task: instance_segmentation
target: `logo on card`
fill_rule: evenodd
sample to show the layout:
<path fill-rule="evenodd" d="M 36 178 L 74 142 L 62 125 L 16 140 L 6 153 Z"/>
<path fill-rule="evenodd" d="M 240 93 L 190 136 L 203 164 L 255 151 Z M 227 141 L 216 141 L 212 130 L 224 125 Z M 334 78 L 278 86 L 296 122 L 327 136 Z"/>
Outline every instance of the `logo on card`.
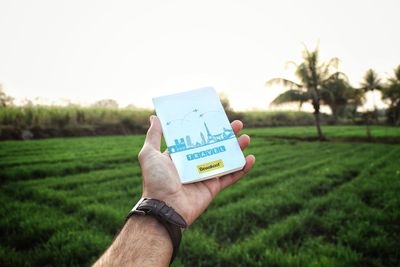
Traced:
<path fill-rule="evenodd" d="M 199 173 L 203 173 L 218 169 L 223 168 L 224 166 L 224 164 L 222 160 L 220 159 L 218 160 L 217 160 L 210 162 L 198 165 L 197 166 L 198 171 Z"/>

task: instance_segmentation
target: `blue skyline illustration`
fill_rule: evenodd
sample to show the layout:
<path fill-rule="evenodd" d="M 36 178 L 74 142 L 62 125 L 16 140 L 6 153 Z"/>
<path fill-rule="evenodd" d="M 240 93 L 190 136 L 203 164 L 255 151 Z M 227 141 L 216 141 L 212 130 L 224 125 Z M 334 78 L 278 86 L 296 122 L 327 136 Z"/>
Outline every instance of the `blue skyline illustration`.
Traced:
<path fill-rule="evenodd" d="M 222 132 L 216 134 L 212 134 L 209 129 L 206 123 L 204 122 L 206 133 L 206 137 L 203 132 L 199 132 L 200 139 L 194 143 L 189 135 L 186 135 L 186 137 L 182 137 L 174 140 L 174 145 L 167 147 L 170 154 L 183 151 L 192 149 L 200 147 L 230 139 L 235 137 L 234 133 L 232 129 L 227 129 L 223 126 Z"/>

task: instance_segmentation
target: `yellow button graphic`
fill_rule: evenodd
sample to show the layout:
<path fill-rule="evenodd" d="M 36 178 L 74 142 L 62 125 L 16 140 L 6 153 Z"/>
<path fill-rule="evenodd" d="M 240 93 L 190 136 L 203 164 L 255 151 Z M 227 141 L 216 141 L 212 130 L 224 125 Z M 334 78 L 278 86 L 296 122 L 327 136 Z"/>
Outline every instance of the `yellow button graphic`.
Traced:
<path fill-rule="evenodd" d="M 223 168 L 224 166 L 224 164 L 222 160 L 220 159 L 221 160 L 217 160 L 210 162 L 198 165 L 197 166 L 198 171 L 199 173 L 203 173 L 211 171 L 217 169 Z"/>

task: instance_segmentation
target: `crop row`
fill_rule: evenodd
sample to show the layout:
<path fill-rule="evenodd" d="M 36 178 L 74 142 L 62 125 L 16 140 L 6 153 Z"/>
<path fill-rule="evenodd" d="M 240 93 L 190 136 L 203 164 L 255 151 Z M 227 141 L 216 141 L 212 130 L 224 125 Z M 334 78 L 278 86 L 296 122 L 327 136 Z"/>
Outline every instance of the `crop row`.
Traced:
<path fill-rule="evenodd" d="M 387 161 L 400 152 L 398 149 L 382 156 L 382 151 L 370 155 L 380 154 L 378 159 L 368 159 L 374 163 L 365 168 L 359 169 L 360 173 L 344 171 L 340 183 L 338 179 L 340 175 L 333 175 L 329 176 L 335 179 L 336 186 L 322 194 L 302 202 L 303 209 L 271 224 L 250 235 L 246 233 L 241 241 L 222 249 L 217 242 L 201 229 L 197 228 L 184 237 L 182 249 L 184 254 L 191 254 L 182 258 L 182 262 L 188 266 L 194 263 L 209 266 L 223 265 L 248 266 L 280 266 L 327 265 L 339 266 L 360 265 L 368 265 L 373 262 L 377 265 L 395 265 L 400 259 L 397 251 L 400 229 L 396 221 L 400 220 L 400 200 L 394 196 L 400 188 L 399 180 L 393 184 L 393 175 L 398 174 L 398 162 Z M 365 202 L 371 202 L 384 205 L 385 211 L 380 207 L 373 207 Z M 253 224 L 252 216 L 248 216 L 242 224 Z M 375 191 L 373 200 L 366 201 L 365 196 L 370 194 Z M 377 164 L 381 164 L 381 170 L 374 173 L 374 168 Z M 386 192 L 386 197 L 376 192 Z M 354 166 L 366 166 L 353 162 Z M 221 215 L 219 220 L 225 220 L 225 216 Z M 387 204 L 383 204 L 389 199 L 393 200 Z M 236 222 L 229 219 L 229 225 Z M 216 221 L 209 220 L 211 225 Z M 199 247 L 192 244 L 199 243 Z M 370 176 L 372 170 L 374 176 Z"/>
<path fill-rule="evenodd" d="M 333 172 L 328 168 L 317 171 L 315 169 L 329 163 L 329 159 L 325 159 L 308 166 L 309 169 L 315 171 L 310 171 L 303 176 L 297 175 L 282 177 L 282 181 L 271 187 L 254 186 L 254 190 L 247 190 L 251 193 L 251 198 L 245 197 L 225 205 L 212 210 L 203 215 L 198 222 L 203 230 L 207 233 L 218 238 L 221 237 L 220 242 L 236 242 L 237 240 L 248 236 L 258 229 L 263 228 L 291 214 L 299 212 L 303 207 L 305 202 L 314 197 L 318 197 L 325 194 L 341 184 L 341 182 L 336 182 L 326 177 Z M 339 174 L 344 171 L 342 166 L 336 166 L 335 172 Z M 219 218 L 224 218 L 224 220 L 219 220 Z M 247 223 L 249 219 L 252 223 Z M 229 224 L 225 222 L 229 220 Z"/>
<path fill-rule="evenodd" d="M 257 128 L 250 129 L 246 129 L 245 132 L 250 135 L 259 137 L 264 136 L 289 136 L 296 137 L 294 136 L 303 137 L 315 137 L 316 133 L 316 129 L 313 127 L 276 127 L 272 128 L 256 129 Z M 357 126 L 329 126 L 325 125 L 323 129 L 324 134 L 329 137 L 366 137 L 366 131 L 365 127 Z M 380 138 L 381 137 L 400 137 L 400 128 L 397 127 L 376 126 L 371 126 L 371 130 L 372 136 Z"/>
<path fill-rule="evenodd" d="M 371 261 L 375 257 L 382 261 L 390 261 L 399 260 L 394 248 L 397 232 L 393 232 L 396 222 L 392 219 L 400 219 L 400 214 L 398 210 L 395 215 L 365 205 L 364 194 L 370 190 L 394 193 L 400 186 L 399 182 L 393 183 L 392 177 L 386 174 L 394 174 L 393 170 L 399 165 L 386 161 L 400 151 L 398 150 L 378 159 L 386 164 L 381 172 L 376 172 L 372 178 L 369 174 L 372 166 L 361 171 L 359 178 L 339 189 L 321 198 L 314 199 L 306 203 L 305 209 L 300 213 L 290 217 L 283 221 L 257 233 L 254 237 L 230 247 L 227 258 L 232 262 L 239 260 L 246 265 L 245 258 L 251 259 L 252 265 L 256 262 L 262 264 L 275 262 L 266 252 L 271 248 L 278 249 L 286 254 L 298 247 L 306 247 L 305 242 L 320 239 L 322 244 L 330 243 L 330 246 L 335 246 L 337 255 L 336 265 L 345 260 L 345 266 L 354 264 L 353 260 L 366 261 L 365 257 L 369 257 Z M 376 253 L 384 255 L 390 258 L 377 257 Z M 284 265 L 285 260 L 281 261 L 280 265 Z M 392 212 L 396 205 L 392 204 Z M 382 198 L 383 203 L 388 199 Z M 393 238 L 386 238 L 394 234 Z M 317 251 L 323 252 L 320 247 Z M 382 241 L 389 244 L 378 243 Z M 300 256 L 297 260 L 301 262 Z"/>
<path fill-rule="evenodd" d="M 268 141 L 255 137 L 247 151 L 257 156 L 257 162 L 253 170 L 235 185 L 223 191 L 203 215 L 185 231 L 181 250 L 174 266 L 387 266 L 395 266 L 400 260 L 400 256 L 396 250 L 400 245 L 400 199 L 397 194 L 400 190 L 399 147 L 395 145 L 304 142 L 277 140 Z M 0 212 L 8 215 L 0 217 L 0 266 L 80 266 L 90 264 L 104 250 L 120 227 L 127 212 L 138 199 L 141 191 L 140 170 L 136 155 L 140 148 L 143 137 L 110 137 L 104 138 L 61 139 L 18 143 L 18 149 L 5 145 L 7 152 L 14 151 L 12 155 L 0 151 L 0 176 L 8 178 L 6 182 L 0 185 Z M 35 148 L 41 150 L 37 158 L 33 157 Z M 29 151 L 30 155 L 24 155 L 25 148 Z"/>
<path fill-rule="evenodd" d="M 98 155 L 106 156 L 110 154 L 129 154 L 133 155 L 137 153 L 140 148 L 136 139 L 136 138 L 129 142 L 117 143 L 110 145 L 111 144 L 104 145 L 101 143 L 93 143 L 89 145 L 79 142 L 70 144 L 70 143 L 62 144 L 64 145 L 54 147 L 47 145 L 41 148 L 33 149 L 30 154 L 29 151 L 26 147 L 22 147 L 21 151 L 4 151 L 1 153 L 5 153 L 1 159 L 1 163 L 0 167 L 9 167 L 16 166 L 19 164 L 29 164 L 52 161 L 68 160 L 92 157 Z"/>
<path fill-rule="evenodd" d="M 0 250 L 0 266 L 79 266 L 86 265 L 94 259 L 111 241 L 111 236 L 98 231 L 97 229 L 78 217 L 67 214 L 60 210 L 48 207 L 42 204 L 29 201 L 20 201 L 1 195 L 2 204 L 0 208 L 1 213 L 7 215 L 0 218 L 1 243 Z"/>
<path fill-rule="evenodd" d="M 275 161 L 275 157 L 268 165 L 268 160 L 266 163 L 257 161 L 257 165 L 253 171 L 242 181 L 240 181 L 240 186 L 235 186 L 226 191 L 222 192 L 220 196 L 213 202 L 213 206 L 219 206 L 228 203 L 234 203 L 243 197 L 247 196 L 249 192 L 253 192 L 267 187 L 271 187 L 280 182 L 293 178 L 306 175 L 314 171 L 314 169 L 324 165 L 327 161 L 332 160 L 341 156 L 340 151 L 335 151 L 328 147 L 320 149 L 317 154 L 314 150 L 297 153 L 295 152 L 289 154 L 291 155 Z M 345 153 L 353 153 L 359 151 L 361 151 L 362 147 L 359 147 L 351 152 L 345 150 Z M 297 168 L 281 168 L 286 165 L 289 166 L 301 166 Z M 338 153 L 336 154 L 330 155 L 333 153 Z"/>

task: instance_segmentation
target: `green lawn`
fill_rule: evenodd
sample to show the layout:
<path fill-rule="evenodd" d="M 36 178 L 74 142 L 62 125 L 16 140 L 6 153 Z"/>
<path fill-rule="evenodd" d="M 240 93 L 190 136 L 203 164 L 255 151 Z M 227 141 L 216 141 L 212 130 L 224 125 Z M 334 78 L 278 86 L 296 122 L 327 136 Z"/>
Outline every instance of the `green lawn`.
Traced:
<path fill-rule="evenodd" d="M 287 127 L 285 128 L 250 129 L 245 132 L 254 137 L 247 153 L 255 153 L 257 160 L 254 169 L 243 179 L 219 195 L 205 213 L 186 231 L 175 266 L 400 266 L 400 144 L 333 142 L 309 142 L 271 138 L 279 136 L 307 137 L 315 134 L 314 127 Z M 0 143 L 0 213 L 0 266 L 88 266 L 104 251 L 122 224 L 127 213 L 140 197 L 141 185 L 137 156 L 145 136 L 111 137 L 54 139 L 23 142 L 13 141 Z M 329 138 L 365 136 L 365 128 L 353 126 L 337 127 L 326 126 L 322 128 Z M 400 128 L 372 127 L 372 133 L 376 138 L 400 137 Z"/>

